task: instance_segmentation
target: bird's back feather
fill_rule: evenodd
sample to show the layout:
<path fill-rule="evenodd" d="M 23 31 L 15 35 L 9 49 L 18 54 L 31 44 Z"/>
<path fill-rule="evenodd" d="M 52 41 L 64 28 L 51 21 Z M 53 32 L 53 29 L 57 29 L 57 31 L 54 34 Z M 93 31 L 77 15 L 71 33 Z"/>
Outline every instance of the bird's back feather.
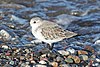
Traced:
<path fill-rule="evenodd" d="M 59 25 L 52 22 L 50 22 L 46 21 L 46 22 L 42 24 L 42 25 L 37 28 L 40 29 L 41 29 L 41 33 L 44 37 L 46 40 L 54 40 L 57 39 L 55 40 L 60 39 L 69 38 L 78 34 L 75 33 L 67 30 L 65 30 L 59 26 Z"/>

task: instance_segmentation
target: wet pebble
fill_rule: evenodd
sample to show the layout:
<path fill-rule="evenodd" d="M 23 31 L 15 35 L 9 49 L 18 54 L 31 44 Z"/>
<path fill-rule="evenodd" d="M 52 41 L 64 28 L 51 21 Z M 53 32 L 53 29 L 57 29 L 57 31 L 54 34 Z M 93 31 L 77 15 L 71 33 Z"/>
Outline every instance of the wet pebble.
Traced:
<path fill-rule="evenodd" d="M 64 60 L 68 63 L 73 63 L 74 62 L 73 59 L 69 58 L 67 58 Z"/>
<path fill-rule="evenodd" d="M 6 39 L 9 40 L 11 39 L 11 35 L 5 30 L 3 29 L 1 30 L 0 31 L 0 36 L 2 36 L 2 38 L 6 40 Z"/>
<path fill-rule="evenodd" d="M 79 55 L 80 59 L 85 61 L 89 59 L 87 55 L 80 55 L 80 57 Z"/>
<path fill-rule="evenodd" d="M 66 58 L 69 58 L 73 59 L 75 63 L 80 63 L 80 58 L 78 56 L 70 55 Z"/>
<path fill-rule="evenodd" d="M 86 51 L 80 50 L 76 51 L 78 52 L 78 55 L 84 54 L 82 55 L 87 54 L 89 53 Z"/>
<path fill-rule="evenodd" d="M 72 54 L 74 54 L 76 52 L 75 49 L 71 48 L 67 48 L 66 51 L 68 51 Z"/>
<path fill-rule="evenodd" d="M 58 67 L 58 63 L 57 62 L 53 62 L 50 64 L 54 67 Z"/>
<path fill-rule="evenodd" d="M 19 0 L 21 1 L 15 0 L 1 0 L 0 3 L 0 67 L 92 67 L 92 66 L 96 67 L 100 67 L 100 51 L 99 47 L 100 41 L 99 42 L 100 37 L 99 32 L 100 34 L 99 17 L 99 9 L 98 4 L 99 6 L 98 0 L 91 2 L 86 0 L 84 1 L 79 1 L 73 0 L 69 1 L 63 0 L 56 0 L 52 1 L 46 0 L 33 0 Z M 58 47 L 54 47 L 53 50 L 48 50 L 50 49 L 46 48 L 45 44 L 40 43 L 38 44 L 33 44 L 30 42 L 36 38 L 31 34 L 31 28 L 29 24 L 29 20 L 34 16 L 38 16 L 44 19 L 45 19 L 56 22 L 60 25 L 65 29 L 67 29 L 70 31 L 76 32 L 79 35 L 68 39 L 64 39 L 65 43 L 59 43 L 57 45 L 57 46 Z M 56 17 L 56 21 L 51 19 L 55 19 Z M 69 47 L 64 47 L 64 46 L 68 46 Z M 58 46 L 58 45 L 62 45 L 60 46 Z"/>
<path fill-rule="evenodd" d="M 100 63 L 100 59 L 99 58 L 95 58 L 96 61 Z"/>
<path fill-rule="evenodd" d="M 65 55 L 66 56 L 70 54 L 68 51 L 60 50 L 57 51 L 62 55 Z"/>
<path fill-rule="evenodd" d="M 95 52 L 94 48 L 90 46 L 85 46 L 84 49 L 89 51 L 93 53 Z"/>
<path fill-rule="evenodd" d="M 36 64 L 38 65 L 34 65 L 33 67 L 48 67 L 46 65 Z"/>
<path fill-rule="evenodd" d="M 99 63 L 93 63 L 92 66 L 97 67 L 99 67 L 100 65 Z"/>
<path fill-rule="evenodd" d="M 11 56 L 11 53 L 8 52 L 4 54 L 7 56 Z"/>
<path fill-rule="evenodd" d="M 9 64 L 5 64 L 4 67 L 13 67 Z"/>
<path fill-rule="evenodd" d="M 25 51 L 28 53 L 30 53 L 29 49 L 26 48 Z"/>
<path fill-rule="evenodd" d="M 26 65 L 27 64 L 23 63 L 19 66 L 22 67 L 26 67 Z"/>
<path fill-rule="evenodd" d="M 20 56 L 20 60 L 25 60 L 25 57 L 24 56 Z"/>
<path fill-rule="evenodd" d="M 60 67 L 72 67 L 68 64 L 61 64 Z"/>
<path fill-rule="evenodd" d="M 37 63 L 33 60 L 31 60 L 32 65 L 33 64 L 35 64 Z"/>
<path fill-rule="evenodd" d="M 57 58 L 56 56 L 56 61 L 59 62 L 63 61 L 64 59 L 62 57 L 58 56 Z"/>
<path fill-rule="evenodd" d="M 5 45 L 2 45 L 1 48 L 6 49 L 10 49 L 9 46 Z"/>
<path fill-rule="evenodd" d="M 14 65 L 14 61 L 11 60 L 9 63 L 10 65 Z"/>
<path fill-rule="evenodd" d="M 40 64 L 47 64 L 47 62 L 43 60 L 39 61 Z"/>
<path fill-rule="evenodd" d="M 82 12 L 78 10 L 72 10 L 71 13 L 71 15 L 77 16 L 81 16 L 83 12 Z"/>

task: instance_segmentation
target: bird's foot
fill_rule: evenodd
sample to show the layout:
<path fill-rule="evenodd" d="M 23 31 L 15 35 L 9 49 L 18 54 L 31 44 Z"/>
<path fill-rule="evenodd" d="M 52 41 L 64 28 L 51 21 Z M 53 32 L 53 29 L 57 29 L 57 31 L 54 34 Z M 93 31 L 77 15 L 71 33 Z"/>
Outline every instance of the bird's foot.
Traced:
<path fill-rule="evenodd" d="M 47 44 L 47 49 L 48 47 L 51 51 L 53 48 L 54 44 Z"/>

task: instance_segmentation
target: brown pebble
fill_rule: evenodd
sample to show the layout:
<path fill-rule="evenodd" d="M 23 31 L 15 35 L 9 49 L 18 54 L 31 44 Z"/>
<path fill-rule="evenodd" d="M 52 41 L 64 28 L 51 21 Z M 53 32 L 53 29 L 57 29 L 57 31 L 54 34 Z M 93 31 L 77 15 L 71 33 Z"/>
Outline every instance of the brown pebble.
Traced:
<path fill-rule="evenodd" d="M 58 63 L 57 62 L 53 62 L 51 63 L 53 67 L 58 67 Z"/>
<path fill-rule="evenodd" d="M 4 55 L 8 56 L 12 55 L 8 52 Z"/>
<path fill-rule="evenodd" d="M 90 46 L 88 46 L 88 45 L 84 47 L 84 49 L 89 51 L 93 53 L 95 52 L 94 48 Z"/>
<path fill-rule="evenodd" d="M 84 54 L 88 54 L 88 52 L 86 51 L 80 50 L 76 51 L 78 52 L 78 55 Z"/>
<path fill-rule="evenodd" d="M 66 58 L 72 58 L 73 59 L 75 63 L 80 63 L 80 58 L 78 56 L 70 55 Z"/>

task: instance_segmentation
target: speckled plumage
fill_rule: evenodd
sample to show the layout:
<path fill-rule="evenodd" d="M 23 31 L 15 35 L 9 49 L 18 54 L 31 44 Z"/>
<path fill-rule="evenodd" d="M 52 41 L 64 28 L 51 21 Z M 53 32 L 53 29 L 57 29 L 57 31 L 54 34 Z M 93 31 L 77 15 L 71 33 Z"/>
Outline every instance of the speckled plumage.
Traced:
<path fill-rule="evenodd" d="M 32 28 L 32 34 L 38 39 L 45 42 L 50 44 L 56 42 L 63 40 L 65 38 L 69 38 L 74 36 L 78 34 L 75 33 L 67 30 L 65 30 L 62 28 L 60 28 L 62 27 L 57 24 L 50 21 L 44 20 L 40 19 L 42 18 L 37 17 L 36 18 L 32 18 L 30 22 L 30 24 Z"/>

